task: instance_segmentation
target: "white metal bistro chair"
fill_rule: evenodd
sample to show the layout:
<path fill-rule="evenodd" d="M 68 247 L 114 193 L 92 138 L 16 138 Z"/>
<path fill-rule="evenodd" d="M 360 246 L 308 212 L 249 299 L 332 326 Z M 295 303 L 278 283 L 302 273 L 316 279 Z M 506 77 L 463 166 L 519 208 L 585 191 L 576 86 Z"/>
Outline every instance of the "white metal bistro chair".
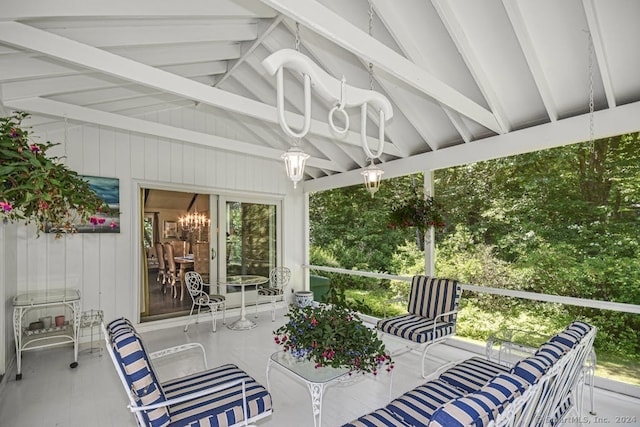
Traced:
<path fill-rule="evenodd" d="M 275 315 L 276 305 L 278 301 L 285 302 L 285 290 L 291 278 L 291 270 L 286 267 L 276 267 L 271 270 L 269 278 L 269 287 L 258 288 L 255 309 L 255 316 L 257 319 L 257 309 L 258 303 L 262 300 L 268 299 L 271 303 L 272 321 L 275 321 Z"/>
<path fill-rule="evenodd" d="M 197 306 L 196 323 L 199 323 L 199 316 L 202 308 L 208 308 L 211 314 L 212 320 L 212 331 L 216 333 L 216 312 L 222 307 L 223 320 L 223 324 L 227 323 L 225 319 L 226 309 L 226 300 L 225 296 L 216 294 L 210 295 L 203 290 L 204 284 L 201 276 L 198 272 L 190 271 L 185 274 L 185 285 L 192 300 L 192 306 L 187 324 L 185 326 L 184 331 L 187 332 L 194 310 Z"/>

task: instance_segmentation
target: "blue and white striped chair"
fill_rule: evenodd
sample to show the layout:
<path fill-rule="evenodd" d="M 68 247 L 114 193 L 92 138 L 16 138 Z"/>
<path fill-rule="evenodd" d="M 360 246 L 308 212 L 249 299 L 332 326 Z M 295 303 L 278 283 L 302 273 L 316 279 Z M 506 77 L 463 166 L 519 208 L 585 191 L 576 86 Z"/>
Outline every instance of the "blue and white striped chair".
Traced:
<path fill-rule="evenodd" d="M 427 350 L 434 344 L 438 343 L 455 334 L 456 328 L 456 318 L 462 291 L 462 287 L 457 281 L 449 279 L 442 279 L 418 275 L 413 277 L 406 314 L 379 320 L 376 327 L 379 331 L 413 342 L 411 348 L 424 345 L 422 357 L 422 376 L 426 378 L 424 362 L 427 355 Z"/>
<path fill-rule="evenodd" d="M 211 369 L 206 369 L 206 358 L 202 346 L 196 342 L 147 354 L 140 337 L 128 319 L 121 318 L 102 326 L 107 349 L 129 399 L 129 408 L 134 415 L 139 426 L 162 427 L 179 427 L 183 426 L 196 427 L 223 427 L 246 426 L 271 414 L 272 410 L 271 394 L 244 371 L 232 364 L 227 364 Z M 173 379 L 160 383 L 151 361 L 158 358 L 196 347 L 202 350 L 205 369 L 190 375 Z"/>

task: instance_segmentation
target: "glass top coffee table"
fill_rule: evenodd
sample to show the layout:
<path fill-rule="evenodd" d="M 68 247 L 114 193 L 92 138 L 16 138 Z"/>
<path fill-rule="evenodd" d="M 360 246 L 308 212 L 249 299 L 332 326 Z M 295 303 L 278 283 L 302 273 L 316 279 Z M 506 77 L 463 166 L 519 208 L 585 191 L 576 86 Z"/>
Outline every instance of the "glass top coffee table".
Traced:
<path fill-rule="evenodd" d="M 325 367 L 315 368 L 315 363 L 308 360 L 299 360 L 292 356 L 288 352 L 280 351 L 272 354 L 269 358 L 267 366 L 267 387 L 270 392 L 270 373 L 272 366 L 276 366 L 289 376 L 299 380 L 306 384 L 311 396 L 312 409 L 314 420 L 314 427 L 321 427 L 321 421 L 322 400 L 325 387 L 338 383 L 347 383 L 363 377 L 368 377 L 371 375 L 350 375 L 350 370 L 346 368 L 339 368 Z M 391 395 L 392 379 L 392 370 L 389 375 L 389 399 Z"/>

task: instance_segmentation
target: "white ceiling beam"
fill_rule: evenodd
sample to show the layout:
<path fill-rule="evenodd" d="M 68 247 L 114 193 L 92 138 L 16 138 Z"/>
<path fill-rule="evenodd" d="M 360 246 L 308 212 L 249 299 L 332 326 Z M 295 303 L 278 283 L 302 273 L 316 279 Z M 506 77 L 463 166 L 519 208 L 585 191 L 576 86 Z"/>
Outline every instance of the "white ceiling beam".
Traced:
<path fill-rule="evenodd" d="M 590 137 L 589 132 L 589 114 L 581 115 L 511 132 L 507 134 L 490 137 L 467 144 L 458 145 L 436 151 L 383 163 L 378 166 L 386 173 L 382 176 L 386 179 L 415 173 L 447 168 L 568 145 L 588 141 Z M 594 116 L 594 138 L 598 139 L 640 131 L 640 101 L 610 109 L 595 111 Z M 361 180 L 358 170 L 303 182 L 303 192 L 312 192 L 359 184 Z"/>
<path fill-rule="evenodd" d="M 419 45 L 421 41 L 414 36 L 410 25 L 405 25 L 399 13 L 400 9 L 396 7 L 393 3 L 383 0 L 370 0 L 377 14 L 399 47 L 407 58 L 428 72 L 432 72 L 430 64 Z M 468 128 L 460 116 L 460 114 L 441 104 L 438 104 L 443 110 L 465 142 L 471 141 L 472 135 Z M 430 134 L 427 123 L 423 120 L 419 118 L 421 114 L 417 108 L 410 107 L 410 109 L 403 109 L 405 115 L 413 114 L 419 117 L 413 119 L 407 117 L 414 127 L 424 138 L 426 143 L 433 149 L 439 148 L 433 144 L 429 144 L 429 140 L 426 136 Z M 394 103 L 398 104 L 397 99 Z M 424 130 L 420 129 L 421 126 Z"/>
<path fill-rule="evenodd" d="M 503 108 L 481 63 L 469 41 L 464 30 L 451 6 L 451 4 L 440 0 L 432 0 L 433 5 L 457 48 L 462 58 L 485 98 L 495 118 L 505 133 L 511 131 L 512 126 L 508 121 Z"/>
<path fill-rule="evenodd" d="M 0 22 L 0 41 L 41 53 L 94 70 L 164 91 L 212 106 L 273 123 L 278 123 L 278 115 L 275 107 L 211 87 L 123 57 L 16 22 Z M 336 137 L 327 123 L 312 120 L 310 133 L 333 139 Z M 302 127 L 303 116 L 286 112 L 287 122 L 296 127 Z M 360 145 L 360 134 L 349 131 L 344 139 Z"/>
<path fill-rule="evenodd" d="M 67 94 L 113 88 L 125 88 L 142 87 L 134 83 L 122 83 L 122 81 L 111 76 L 106 76 L 93 72 L 79 73 L 67 76 L 55 76 L 44 78 L 33 78 L 22 80 L 5 82 L 2 84 L 7 98 L 27 98 L 39 96 L 43 97 L 62 94 Z M 213 75 L 220 74 L 226 70 L 226 63 L 221 60 L 208 63 L 196 64 L 187 64 L 180 66 L 162 68 L 170 72 L 192 79 L 208 78 Z"/>
<path fill-rule="evenodd" d="M 464 115 L 496 133 L 502 133 L 506 131 L 501 127 L 492 113 L 463 95 L 443 82 L 359 29 L 342 17 L 314 0 L 260 0 L 281 13 L 300 23 L 358 56 L 433 98 L 437 101 Z"/>
<path fill-rule="evenodd" d="M 93 124 L 143 134 L 186 142 L 232 152 L 279 161 L 282 154 L 281 150 L 222 137 L 144 120 L 96 110 L 42 98 L 32 98 L 28 99 L 14 100 L 7 102 L 7 107 L 36 114 L 40 114 Z M 307 161 L 311 166 L 333 170 L 337 169 L 333 162 L 316 158 L 311 158 Z"/>
<path fill-rule="evenodd" d="M 609 109 L 616 106 L 615 94 L 613 88 L 613 84 L 611 74 L 609 70 L 609 63 L 605 53 L 602 31 L 593 0 L 583 0 L 583 4 L 592 41 L 594 50 L 594 67 L 598 65 Z"/>
<path fill-rule="evenodd" d="M 128 46 L 171 45 L 187 43 L 236 42 L 257 39 L 257 23 L 229 24 L 224 22 L 206 24 L 195 24 L 186 22 L 182 25 L 137 25 L 127 22 L 127 25 L 109 26 L 89 26 L 80 28 L 76 27 L 54 28 L 41 28 L 51 33 L 97 47 Z"/>
<path fill-rule="evenodd" d="M 135 0 L 84 1 L 70 0 L 42 1 L 26 0 L 28 1 L 17 1 L 5 2 L 0 9 L 0 20 L 17 20 L 59 17 L 80 17 L 84 18 L 93 17 L 137 17 L 141 16 L 152 17 L 217 17 L 226 18 L 230 17 L 249 18 L 272 18 L 277 14 L 273 10 L 258 2 L 237 1 L 229 0 L 192 0 L 186 1 L 164 0 Z"/>
<path fill-rule="evenodd" d="M 250 47 L 243 52 L 241 57 L 237 59 L 229 69 L 216 83 L 213 87 L 217 87 L 229 77 L 253 52 L 257 47 L 261 45 L 265 38 L 269 36 L 274 29 L 279 25 L 283 18 L 283 15 L 279 15 L 274 19 L 272 20 L 270 24 L 251 45 Z"/>
<path fill-rule="evenodd" d="M 524 56 L 529 66 L 530 71 L 538 89 L 543 104 L 551 121 L 557 121 L 559 117 L 558 109 L 555 103 L 549 83 L 545 76 L 540 60 L 537 54 L 520 7 L 516 0 L 502 0 L 503 4 L 515 33 Z"/>

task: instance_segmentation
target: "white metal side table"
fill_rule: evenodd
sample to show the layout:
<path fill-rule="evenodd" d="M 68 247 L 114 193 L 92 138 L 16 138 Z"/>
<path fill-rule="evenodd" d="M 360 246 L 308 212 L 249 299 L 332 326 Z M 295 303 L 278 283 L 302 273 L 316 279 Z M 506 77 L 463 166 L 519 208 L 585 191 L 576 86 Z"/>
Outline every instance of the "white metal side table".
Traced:
<path fill-rule="evenodd" d="M 322 367 L 316 368 L 314 362 L 307 360 L 295 360 L 291 355 L 284 351 L 279 351 L 272 354 L 268 359 L 266 375 L 267 377 L 267 388 L 270 392 L 270 373 L 272 366 L 276 366 L 289 376 L 299 380 L 307 385 L 311 398 L 312 411 L 314 420 L 314 427 L 321 427 L 322 403 L 325 388 L 336 383 L 343 383 L 347 384 L 351 381 L 356 381 L 361 378 L 366 378 L 362 375 L 350 375 L 351 371 L 347 368 Z M 392 379 L 393 369 L 389 374 L 389 401 L 391 397 Z"/>
<path fill-rule="evenodd" d="M 14 297 L 13 302 L 14 309 L 13 314 L 14 337 L 16 346 L 17 366 L 16 380 L 22 380 L 21 365 L 22 352 L 39 348 L 50 347 L 73 343 L 74 351 L 74 360 L 70 365 L 71 369 L 78 366 L 78 336 L 80 320 L 80 293 L 79 289 L 66 288 L 64 289 L 53 289 L 33 291 L 20 293 Z M 25 316 L 29 311 L 56 307 L 62 310 L 70 309 L 71 319 L 63 325 L 32 330 L 28 327 L 24 327 Z"/>
<path fill-rule="evenodd" d="M 226 326 L 230 329 L 235 330 L 246 330 L 254 328 L 258 325 L 246 317 L 245 291 L 245 287 L 250 286 L 255 286 L 266 283 L 270 280 L 267 277 L 256 275 L 235 275 L 219 279 L 219 283 L 223 285 L 228 285 L 239 286 L 241 289 L 241 317 L 236 321 Z"/>

